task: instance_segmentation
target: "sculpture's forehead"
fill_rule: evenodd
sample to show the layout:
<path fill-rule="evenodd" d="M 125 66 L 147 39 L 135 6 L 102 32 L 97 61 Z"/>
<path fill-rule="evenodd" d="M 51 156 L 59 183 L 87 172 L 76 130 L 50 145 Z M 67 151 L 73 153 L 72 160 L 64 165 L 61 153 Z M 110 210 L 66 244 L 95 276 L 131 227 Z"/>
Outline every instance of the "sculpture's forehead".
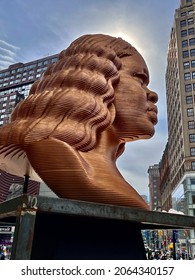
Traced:
<path fill-rule="evenodd" d="M 148 75 L 149 73 L 147 65 L 145 61 L 142 56 L 138 53 L 135 54 L 131 56 L 128 56 L 124 57 L 121 59 L 122 63 L 122 67 L 123 69 L 128 68 L 129 68 L 129 70 L 133 69 L 137 70 L 142 71 Z"/>

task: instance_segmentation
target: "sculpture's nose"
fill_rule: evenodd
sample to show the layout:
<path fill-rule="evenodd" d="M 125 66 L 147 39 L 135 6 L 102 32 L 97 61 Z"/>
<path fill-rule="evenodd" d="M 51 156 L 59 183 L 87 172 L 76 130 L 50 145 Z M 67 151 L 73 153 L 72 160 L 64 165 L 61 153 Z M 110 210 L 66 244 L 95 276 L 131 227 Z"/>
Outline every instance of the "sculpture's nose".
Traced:
<path fill-rule="evenodd" d="M 157 93 L 148 89 L 147 95 L 147 99 L 152 102 L 155 103 L 157 103 L 158 99 L 158 97 Z"/>

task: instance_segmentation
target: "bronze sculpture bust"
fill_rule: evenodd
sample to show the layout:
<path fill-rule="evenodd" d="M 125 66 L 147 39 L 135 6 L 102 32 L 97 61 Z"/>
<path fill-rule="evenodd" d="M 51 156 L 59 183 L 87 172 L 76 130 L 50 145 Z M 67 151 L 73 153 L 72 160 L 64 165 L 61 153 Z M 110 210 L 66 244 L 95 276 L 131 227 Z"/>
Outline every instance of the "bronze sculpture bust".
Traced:
<path fill-rule="evenodd" d="M 59 197 L 73 199 L 109 204 L 147 209 L 148 207 L 144 200 L 122 176 L 116 166 L 116 160 L 123 153 L 126 142 L 153 137 L 154 131 L 154 126 L 157 122 L 157 109 L 155 105 L 157 101 L 157 94 L 148 89 L 149 77 L 148 69 L 144 60 L 137 50 L 124 40 L 101 34 L 83 35 L 74 41 L 68 48 L 60 53 L 58 61 L 47 69 L 42 79 L 34 83 L 27 99 L 23 101 L 17 106 L 12 114 L 10 123 L 0 129 L 0 142 L 1 148 L 0 153 L 20 157 L 26 157 L 38 175 Z"/>

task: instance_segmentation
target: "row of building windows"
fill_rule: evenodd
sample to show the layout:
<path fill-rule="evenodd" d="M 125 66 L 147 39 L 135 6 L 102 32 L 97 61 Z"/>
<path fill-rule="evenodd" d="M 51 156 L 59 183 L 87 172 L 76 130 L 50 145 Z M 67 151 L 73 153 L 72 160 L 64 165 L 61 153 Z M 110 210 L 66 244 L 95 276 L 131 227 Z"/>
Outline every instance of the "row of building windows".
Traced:
<path fill-rule="evenodd" d="M 0 91 L 0 99 L 5 98 L 6 101 L 7 99 L 7 95 L 12 95 L 14 91 L 15 92 L 24 93 L 26 91 L 28 92 L 30 89 L 32 85 L 33 84 L 29 84 L 25 85 L 19 86 L 14 87 L 14 89 L 12 88 Z"/>
<path fill-rule="evenodd" d="M 182 46 L 183 48 L 186 47 L 195 45 L 195 38 L 192 38 L 188 40 L 183 40 L 182 42 Z"/>
<path fill-rule="evenodd" d="M 191 65 L 191 68 L 194 68 L 195 66 L 195 60 L 190 60 L 192 61 L 185 61 L 183 64 L 184 69 L 189 69 Z"/>
<path fill-rule="evenodd" d="M 21 79 L 15 79 L 17 80 L 2 83 L 2 85 L 0 82 L 0 87 L 4 87 L 10 85 L 19 84 L 17 83 L 28 81 L 33 80 L 37 78 L 37 79 L 41 77 L 41 74 L 37 74 L 35 78 L 32 74 L 30 77 L 29 75 L 28 78 L 25 77 Z"/>
<path fill-rule="evenodd" d="M 191 72 L 188 72 L 184 73 L 184 80 L 190 80 L 192 79 L 190 78 L 195 79 L 195 71 Z"/>
<path fill-rule="evenodd" d="M 185 87 L 185 92 L 192 92 L 192 88 L 195 92 L 195 83 L 191 84 L 186 84 Z"/>
<path fill-rule="evenodd" d="M 7 99 L 12 100 L 16 98 L 16 94 L 15 93 L 9 96 L 4 96 L 0 95 L 0 102 L 5 101 L 9 100 Z M 12 90 L 12 92 L 13 92 L 13 91 Z"/>
<path fill-rule="evenodd" d="M 185 17 L 185 16 L 193 14 L 193 10 L 190 9 L 189 11 L 182 11 L 181 13 L 181 17 Z M 186 3 L 192 3 L 192 0 L 186 0 Z"/>
<path fill-rule="evenodd" d="M 15 75 L 12 75 L 8 77 L 0 78 L 0 83 L 6 82 L 10 80 L 15 80 L 19 78 L 21 79 L 22 78 L 26 76 L 29 76 L 27 77 L 32 76 L 32 77 L 35 76 L 37 78 L 39 78 L 43 72 L 48 68 L 46 67 L 42 67 L 44 68 L 40 68 L 35 71 L 36 70 L 30 70 L 32 71 L 20 73 L 14 76 Z"/>
<path fill-rule="evenodd" d="M 194 27 L 192 27 L 187 29 L 181 30 L 181 37 L 186 37 L 188 35 L 194 35 L 195 33 Z"/>
<path fill-rule="evenodd" d="M 194 57 L 195 55 L 195 49 L 190 49 L 190 51 L 188 50 L 183 51 L 183 58 L 188 58 L 190 55 L 190 57 Z"/>
<path fill-rule="evenodd" d="M 186 20 L 182 20 L 180 21 L 180 25 L 181 27 L 185 27 L 185 26 L 194 24 L 194 20 L 192 16 L 191 18 L 186 19 L 188 20 L 184 19 Z"/>
<path fill-rule="evenodd" d="M 29 65 L 23 66 L 25 67 L 20 67 L 16 69 L 13 69 L 9 71 L 2 72 L 0 73 L 0 77 L 4 77 L 9 76 L 13 74 L 19 73 L 25 71 L 35 68 L 40 67 L 46 68 L 44 66 L 48 67 L 46 66 L 51 63 L 55 63 L 57 61 L 57 57 L 55 57 L 50 60 L 46 60 L 35 63 Z"/>
<path fill-rule="evenodd" d="M 186 104 L 193 104 L 193 100 L 195 103 L 195 95 L 194 97 L 194 101 L 192 96 L 187 96 L 186 99 Z"/>
<path fill-rule="evenodd" d="M 13 101 L 13 99 L 8 100 L 10 101 L 4 102 L 5 103 L 0 102 L 0 113 L 3 113 L 7 110 L 4 108 L 8 107 L 6 106 L 7 104 L 9 108 L 10 106 L 11 107 L 15 105 L 16 97 Z"/>
<path fill-rule="evenodd" d="M 28 74 L 28 77 L 25 77 L 27 74 L 25 71 L 23 74 L 18 74 L 16 77 L 16 79 L 12 76 L 9 78 L 0 79 L 0 88 L 1 87 L 5 87 L 5 86 L 17 84 L 21 82 L 29 81 L 34 80 L 40 78 L 42 74 L 46 69 L 48 67 L 42 68 L 40 72 L 42 73 L 36 73 L 38 74 L 34 75 L 34 70 L 30 75 Z M 3 83 L 1 83 L 2 82 L 3 80 Z"/>
<path fill-rule="evenodd" d="M 10 80 L 14 80 L 18 78 L 21 78 L 25 76 L 37 75 L 39 74 L 38 78 L 47 68 L 48 67 L 42 67 L 44 68 L 40 68 L 35 71 L 36 70 L 30 70 L 32 71 L 20 73 L 14 76 L 15 75 L 12 75 L 8 77 L 0 78 L 0 83 L 5 82 Z"/>
<path fill-rule="evenodd" d="M 0 117 L 2 119 L 9 117 L 9 114 L 1 114 Z"/>

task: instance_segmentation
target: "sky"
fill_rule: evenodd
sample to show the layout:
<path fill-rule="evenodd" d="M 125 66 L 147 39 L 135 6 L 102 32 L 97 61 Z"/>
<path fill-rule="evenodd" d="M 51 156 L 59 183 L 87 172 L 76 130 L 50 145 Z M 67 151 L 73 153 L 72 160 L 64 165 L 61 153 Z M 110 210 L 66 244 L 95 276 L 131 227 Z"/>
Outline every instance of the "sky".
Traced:
<path fill-rule="evenodd" d="M 150 81 L 149 88 L 158 93 L 159 99 L 157 104 L 158 108 L 158 123 L 155 128 L 155 135 L 150 140 L 141 140 L 125 144 L 126 148 L 124 154 L 118 159 L 117 164 L 118 168 L 125 179 L 142 195 L 149 195 L 149 186 L 148 171 L 149 166 L 160 163 L 167 140 L 166 90 L 165 85 L 166 60 L 171 29 L 173 24 L 175 11 L 180 5 L 180 0 L 98 0 L 31 0 L 16 0 L 12 1 L 0 0 L 0 70 L 7 68 L 11 64 L 19 62 L 24 63 L 50 55 L 56 54 L 68 47 L 71 42 L 81 35 L 99 33 L 120 37 L 132 44 L 141 53 L 145 60 L 149 69 L 150 75 Z"/>

